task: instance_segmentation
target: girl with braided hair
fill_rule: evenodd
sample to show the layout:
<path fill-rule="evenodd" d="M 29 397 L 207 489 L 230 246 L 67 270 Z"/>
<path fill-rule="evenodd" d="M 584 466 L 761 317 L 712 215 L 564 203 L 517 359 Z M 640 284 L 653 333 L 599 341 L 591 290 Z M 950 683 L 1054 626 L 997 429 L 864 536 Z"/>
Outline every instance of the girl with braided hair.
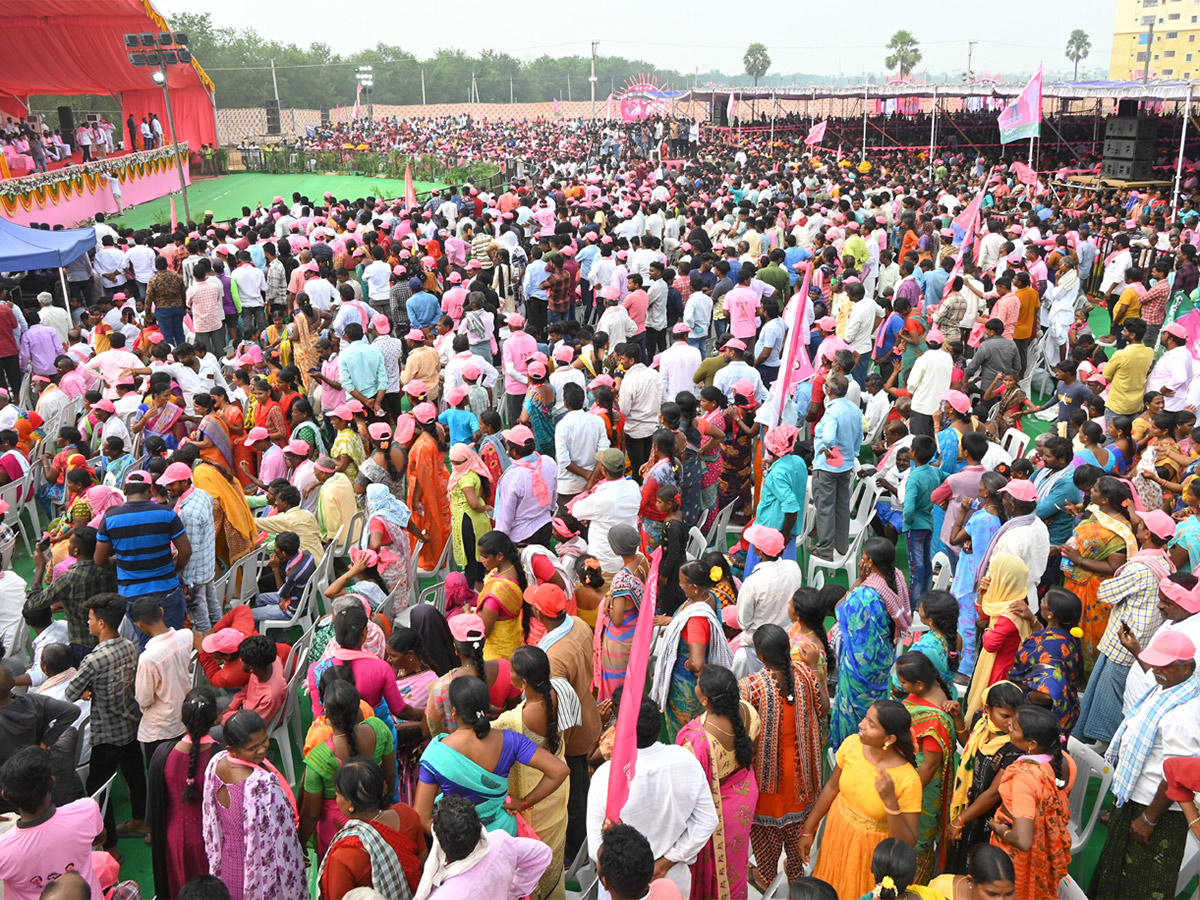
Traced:
<path fill-rule="evenodd" d="M 493 723 L 495 728 L 520 734 L 565 763 L 565 743 L 563 732 L 581 722 L 579 699 L 569 682 L 561 678 L 551 678 L 549 659 L 543 649 L 524 645 L 514 652 L 511 663 L 513 684 L 523 691 L 523 699 L 517 707 L 500 715 Z M 553 852 L 551 863 L 530 895 L 531 900 L 563 896 L 564 850 L 567 832 L 568 785 L 564 783 L 540 803 L 523 812 L 522 816 L 536 834 Z M 541 778 L 541 771 L 518 763 L 508 774 L 508 794 L 513 797 L 528 796 Z"/>
<path fill-rule="evenodd" d="M 700 672 L 695 692 L 705 712 L 684 726 L 675 742 L 688 749 L 700 763 L 708 780 L 718 818 L 717 829 L 691 868 L 693 895 L 721 900 L 746 900 L 748 887 L 747 875 L 750 844 L 750 821 L 759 795 L 754 769 L 754 741 L 759 729 L 759 716 L 752 706 L 741 699 L 737 680 L 728 668 L 708 664 Z"/>
<path fill-rule="evenodd" d="M 155 887 L 157 896 L 177 896 L 181 887 L 194 876 L 208 874 L 209 866 L 203 843 L 201 796 L 205 770 L 217 744 L 208 731 L 217 723 L 218 711 L 215 695 L 209 686 L 189 690 L 181 707 L 181 717 L 187 732 L 178 742 L 169 742 L 159 747 L 151 760 L 148 779 L 147 822 L 150 838 Z"/>
<path fill-rule="evenodd" d="M 482 680 L 488 687 L 490 705 L 494 713 L 515 706 L 521 692 L 512 683 L 510 660 L 503 658 L 485 661 L 484 652 L 486 627 L 481 617 L 472 613 L 461 613 L 450 619 L 448 623 L 458 664 L 429 687 L 425 710 L 426 723 L 431 737 L 456 728 L 449 695 L 450 685 L 460 677 L 473 676 Z"/>
<path fill-rule="evenodd" d="M 777 625 L 767 624 L 754 631 L 754 649 L 765 668 L 740 680 L 741 696 L 754 708 L 763 723 L 756 747 L 755 768 L 759 792 L 750 834 L 758 869 L 765 873 L 775 873 L 781 851 L 787 849 L 786 873 L 790 882 L 804 873 L 800 849 L 804 812 L 820 793 L 822 770 L 820 721 L 827 711 L 828 701 L 813 669 L 792 659 L 789 635 Z M 763 879 L 751 873 L 761 891 L 771 877 Z"/>

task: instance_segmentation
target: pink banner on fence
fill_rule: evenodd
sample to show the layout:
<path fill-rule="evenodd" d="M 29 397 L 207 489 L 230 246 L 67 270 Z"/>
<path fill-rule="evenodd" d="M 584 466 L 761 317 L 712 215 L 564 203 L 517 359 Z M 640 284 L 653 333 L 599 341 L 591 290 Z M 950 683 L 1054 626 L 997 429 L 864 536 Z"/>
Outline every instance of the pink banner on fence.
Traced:
<path fill-rule="evenodd" d="M 662 552 L 661 547 L 654 552 L 645 595 L 641 604 L 634 632 L 614 738 L 605 811 L 606 820 L 614 824 L 621 822 L 621 814 L 629 795 L 629 788 L 636 769 L 637 747 L 636 731 L 649 661 L 659 569 Z"/>
<path fill-rule="evenodd" d="M 109 214 L 119 211 L 116 201 L 110 189 L 100 188 L 94 193 L 85 192 L 81 197 L 73 193 L 71 199 L 60 201 L 57 205 L 49 201 L 44 208 L 35 201 L 28 212 L 19 204 L 16 213 L 5 217 L 18 224 L 28 225 L 34 222 L 72 227 L 93 217 L 98 212 Z M 179 190 L 179 175 L 174 167 L 162 172 L 134 179 L 121 186 L 123 208 L 127 208 L 160 198 Z M 190 178 L 185 169 L 185 180 L 190 184 Z"/>

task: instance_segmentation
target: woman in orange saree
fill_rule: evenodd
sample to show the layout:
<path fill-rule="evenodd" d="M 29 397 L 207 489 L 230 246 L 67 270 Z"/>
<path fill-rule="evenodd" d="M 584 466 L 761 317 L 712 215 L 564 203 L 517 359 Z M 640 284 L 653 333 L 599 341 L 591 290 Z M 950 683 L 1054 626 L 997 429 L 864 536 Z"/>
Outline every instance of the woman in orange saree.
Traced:
<path fill-rule="evenodd" d="M 193 399 L 196 415 L 200 417 L 199 425 L 190 433 L 189 437 L 199 450 L 201 458 L 235 472 L 236 463 L 234 449 L 234 442 L 227 423 L 216 411 L 212 395 L 207 393 L 197 393 Z"/>
<path fill-rule="evenodd" d="M 422 547 L 419 557 L 419 568 L 431 571 L 436 568 L 451 534 L 451 517 L 449 495 L 449 473 L 444 461 L 444 454 L 436 437 L 436 408 L 427 403 L 418 406 L 414 413 L 417 419 L 417 436 L 409 452 L 408 473 L 408 505 L 412 512 L 412 522 L 433 539 Z M 416 538 L 411 538 L 415 548 Z"/>

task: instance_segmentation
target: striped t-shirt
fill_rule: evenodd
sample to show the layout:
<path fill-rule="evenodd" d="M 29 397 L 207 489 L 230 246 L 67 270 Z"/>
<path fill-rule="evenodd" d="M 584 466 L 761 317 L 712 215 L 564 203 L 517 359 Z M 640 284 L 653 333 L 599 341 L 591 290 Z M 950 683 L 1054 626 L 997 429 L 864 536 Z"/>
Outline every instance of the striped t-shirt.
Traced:
<path fill-rule="evenodd" d="M 180 586 L 172 555 L 172 542 L 185 535 L 185 528 L 173 509 L 149 500 L 137 500 L 107 510 L 97 534 L 97 540 L 111 544 L 116 563 L 119 592 L 126 598 L 158 593 L 169 593 Z"/>

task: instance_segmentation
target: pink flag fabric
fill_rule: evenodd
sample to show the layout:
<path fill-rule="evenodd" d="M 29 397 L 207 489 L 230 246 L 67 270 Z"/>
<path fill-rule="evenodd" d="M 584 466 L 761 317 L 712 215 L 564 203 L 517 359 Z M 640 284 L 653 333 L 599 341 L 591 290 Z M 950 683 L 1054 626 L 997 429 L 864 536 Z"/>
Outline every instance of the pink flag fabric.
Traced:
<path fill-rule="evenodd" d="M 560 100 L 557 98 L 553 98 L 553 111 L 555 116 L 561 116 L 562 114 Z"/>
<path fill-rule="evenodd" d="M 796 384 L 813 374 L 814 371 L 806 349 L 808 334 L 802 331 L 805 310 L 808 303 L 813 267 L 810 262 L 805 269 L 801 292 L 792 318 L 788 325 L 788 332 L 785 340 L 784 361 L 780 374 L 771 390 L 774 400 L 773 406 L 775 420 L 774 424 L 778 424 L 778 417 L 782 414 L 785 402 Z"/>
<path fill-rule="evenodd" d="M 1018 181 L 1027 185 L 1032 185 L 1036 184 L 1038 180 L 1036 171 L 1025 163 L 1015 160 L 1011 167 L 1013 173 Z"/>
<path fill-rule="evenodd" d="M 824 138 L 827 126 L 827 121 L 822 121 L 812 127 L 805 140 L 806 145 L 811 146 L 820 144 Z"/>
<path fill-rule="evenodd" d="M 1200 309 L 1196 309 L 1175 320 L 1176 324 L 1182 325 L 1186 329 L 1188 336 L 1186 344 L 1194 359 L 1200 360 Z"/>
<path fill-rule="evenodd" d="M 360 102 L 362 86 L 361 81 L 357 85 L 355 104 L 353 108 L 352 121 L 357 121 L 360 117 L 361 109 Z"/>
<path fill-rule="evenodd" d="M 1042 68 L 1040 64 L 1037 72 L 1018 97 L 1001 111 L 998 117 L 1001 144 L 1039 136 L 1042 108 Z"/>
<path fill-rule="evenodd" d="M 951 227 L 954 232 L 954 244 L 960 248 L 968 247 L 978 229 L 985 188 L 981 189 L 976 196 L 953 220 Z"/>
<path fill-rule="evenodd" d="M 177 217 L 176 202 L 173 196 L 170 201 L 171 228 L 173 232 L 177 231 L 178 222 Z"/>
<path fill-rule="evenodd" d="M 337 121 L 339 124 L 344 123 L 344 120 L 340 108 L 340 104 L 337 104 L 336 111 Z"/>
<path fill-rule="evenodd" d="M 636 730 L 650 656 L 654 613 L 662 551 L 660 547 L 653 553 L 646 592 L 641 604 L 634 631 L 621 704 L 618 713 L 611 758 L 605 812 L 606 822 L 614 824 L 621 822 L 621 814 L 628 798 L 630 785 L 636 770 L 637 747 Z"/>
<path fill-rule="evenodd" d="M 406 162 L 405 177 L 405 204 L 410 209 L 417 209 L 417 202 L 411 170 L 411 164 Z"/>
<path fill-rule="evenodd" d="M 727 108 L 727 120 L 731 122 L 733 120 L 737 106 L 736 94 L 731 91 L 728 101 Z"/>

